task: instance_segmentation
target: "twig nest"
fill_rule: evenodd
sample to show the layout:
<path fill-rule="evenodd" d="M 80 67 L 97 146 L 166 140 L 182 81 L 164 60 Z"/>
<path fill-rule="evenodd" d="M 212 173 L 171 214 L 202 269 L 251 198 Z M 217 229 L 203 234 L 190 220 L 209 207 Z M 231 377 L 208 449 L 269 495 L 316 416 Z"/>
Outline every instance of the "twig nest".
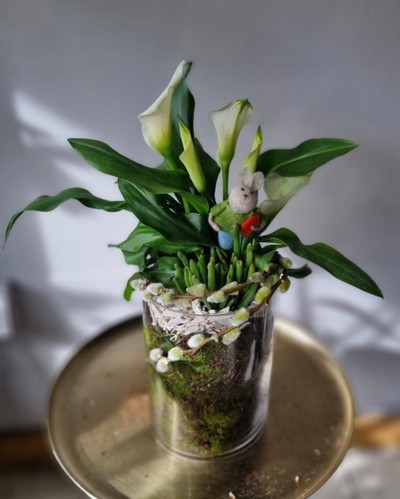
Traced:
<path fill-rule="evenodd" d="M 232 316 L 227 308 L 217 311 L 212 310 L 208 311 L 203 309 L 199 300 L 194 300 L 191 302 L 179 303 L 175 300 L 171 305 L 166 306 L 160 304 L 153 299 L 148 301 L 151 316 L 153 325 L 157 325 L 166 332 L 170 339 L 174 341 L 181 337 L 186 337 L 199 333 L 213 335 L 231 326 L 231 321 Z"/>

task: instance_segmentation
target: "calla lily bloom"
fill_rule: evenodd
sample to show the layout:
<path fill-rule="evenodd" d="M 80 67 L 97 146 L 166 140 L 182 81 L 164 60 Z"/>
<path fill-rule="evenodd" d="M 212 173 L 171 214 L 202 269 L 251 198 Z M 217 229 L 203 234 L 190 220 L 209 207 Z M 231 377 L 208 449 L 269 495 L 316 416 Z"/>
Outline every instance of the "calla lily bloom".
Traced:
<path fill-rule="evenodd" d="M 269 223 L 282 208 L 286 205 L 288 201 L 304 187 L 309 181 L 311 177 L 311 174 L 295 177 L 286 177 L 273 173 L 267 177 L 264 183 L 264 189 L 267 195 L 267 199 L 260 204 L 259 209 L 268 220 Z"/>
<path fill-rule="evenodd" d="M 255 172 L 259 155 L 263 140 L 262 131 L 260 125 L 257 129 L 249 155 L 244 159 L 243 164 L 243 168 L 247 168 L 251 170 L 251 172 Z"/>
<path fill-rule="evenodd" d="M 172 146 L 172 133 L 171 110 L 172 97 L 175 89 L 186 76 L 190 70 L 191 66 L 191 62 L 182 61 L 177 68 L 169 84 L 163 92 L 149 108 L 138 116 L 142 126 L 142 131 L 145 141 L 151 148 L 165 157 L 171 154 Z"/>
<path fill-rule="evenodd" d="M 248 100 L 238 99 L 231 102 L 223 108 L 210 113 L 210 118 L 217 132 L 218 146 L 218 155 L 221 165 L 225 165 L 230 164 L 234 155 L 239 134 L 243 127 L 251 118 L 253 113 L 251 104 Z"/>
<path fill-rule="evenodd" d="M 192 137 L 190 131 L 184 123 L 180 120 L 179 125 L 179 129 L 183 147 L 183 151 L 179 157 L 181 161 L 184 165 L 188 173 L 193 184 L 199 193 L 203 193 L 206 188 L 206 182 L 204 174 L 196 152 Z"/>

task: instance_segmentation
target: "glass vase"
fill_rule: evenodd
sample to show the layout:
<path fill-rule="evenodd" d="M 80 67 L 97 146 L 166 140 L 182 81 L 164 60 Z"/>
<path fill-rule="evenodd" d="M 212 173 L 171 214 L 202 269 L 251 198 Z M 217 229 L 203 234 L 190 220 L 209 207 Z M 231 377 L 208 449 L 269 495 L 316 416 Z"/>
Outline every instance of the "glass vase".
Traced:
<path fill-rule="evenodd" d="M 244 448 L 259 436 L 266 423 L 272 358 L 273 317 L 269 306 L 265 305 L 260 308 L 244 323 L 237 328 L 232 327 L 233 313 L 195 313 L 184 308 L 164 306 L 154 300 L 143 302 L 143 317 L 146 347 L 149 358 L 149 389 L 153 430 L 156 440 L 168 449 L 186 456 L 204 458 L 227 455 Z M 168 351 L 177 346 L 181 356 L 168 358 Z M 198 338 L 202 338 L 200 346 L 192 346 Z M 231 332 L 230 337 L 225 334 Z"/>

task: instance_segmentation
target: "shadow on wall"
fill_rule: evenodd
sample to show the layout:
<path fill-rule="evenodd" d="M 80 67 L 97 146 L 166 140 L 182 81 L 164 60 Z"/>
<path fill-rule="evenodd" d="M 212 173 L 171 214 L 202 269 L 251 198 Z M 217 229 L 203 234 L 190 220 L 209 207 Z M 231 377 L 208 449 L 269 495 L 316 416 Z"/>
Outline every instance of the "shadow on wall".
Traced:
<path fill-rule="evenodd" d="M 13 337 L 18 340 L 26 338 L 34 338 L 41 341 L 56 341 L 60 343 L 67 342 L 75 343 L 82 339 L 82 331 L 77 324 L 74 328 L 74 317 L 69 316 L 65 311 L 73 311 L 78 318 L 92 310 L 101 309 L 110 304 L 110 298 L 105 294 L 91 292 L 84 296 L 80 293 L 57 289 L 56 298 L 54 296 L 54 290 L 45 289 L 39 290 L 26 285 L 21 285 L 17 283 L 12 283 L 9 288 L 12 313 Z"/>
<path fill-rule="evenodd" d="M 68 325 L 80 316 L 83 321 L 97 309 L 105 327 L 119 316 L 120 309 L 111 311 L 109 320 L 104 320 L 104 305 L 108 291 L 111 307 L 116 286 L 115 298 L 122 301 L 122 293 L 125 279 L 133 272 L 124 265 L 122 256 L 119 251 L 114 264 L 103 260 L 102 250 L 94 251 L 97 241 L 103 246 L 106 255 L 108 242 L 119 242 L 118 227 L 124 226 L 124 238 L 128 233 L 132 220 L 128 220 L 128 226 L 116 223 L 115 214 L 112 222 L 107 218 L 98 219 L 94 211 L 85 210 L 77 201 L 65 204 L 53 219 L 45 214 L 25 214 L 17 223 L 4 249 L 0 254 L 0 281 L 12 290 L 11 299 L 14 311 L 13 332 L 26 334 L 31 330 L 46 336 L 48 331 L 58 329 L 58 334 L 67 336 Z M 90 190 L 106 188 L 115 189 L 113 178 L 100 179 L 67 143 L 66 136 L 91 136 L 90 132 L 75 123 L 81 114 L 76 115 L 73 121 L 68 118 L 71 114 L 63 104 L 61 113 L 52 109 L 52 96 L 44 106 L 23 89 L 31 89 L 34 95 L 40 95 L 37 78 L 41 67 L 40 61 L 36 72 L 23 71 L 23 88 L 16 88 L 12 78 L 16 72 L 12 65 L 13 58 L 0 46 L 1 87 L 0 98 L 0 111 L 3 119 L 0 134 L 0 147 L 2 152 L 0 210 L 0 230 L 3 235 L 9 219 L 14 212 L 20 210 L 40 194 L 55 194 L 66 188 L 84 184 L 86 179 L 91 183 Z M 76 231 L 68 240 L 62 222 L 73 217 L 79 221 Z M 106 223 L 115 241 L 103 241 Z M 66 78 L 58 92 L 62 94 L 71 82 Z M 103 225 L 104 230 L 93 230 L 93 220 Z M 118 272 L 120 267 L 125 269 L 122 279 Z M 64 63 L 57 61 L 56 69 Z M 114 197 L 114 192 L 106 197 Z"/>
<path fill-rule="evenodd" d="M 282 303 L 278 303 L 278 313 L 293 318 L 329 349 L 343 368 L 353 390 L 356 405 L 358 412 L 377 412 L 387 414 L 400 414 L 400 392 L 398 387 L 400 378 L 400 313 L 397 307 L 392 307 L 383 300 L 364 294 L 361 300 L 359 291 L 336 281 L 330 276 L 318 271 L 309 278 L 295 282 L 289 294 L 282 297 Z"/>
<path fill-rule="evenodd" d="M 1 80 L 0 111 L 2 115 L 2 129 L 0 137 L 2 151 L 0 213 L 0 227 L 3 236 L 9 219 L 13 213 L 21 209 L 39 195 L 50 192 L 54 194 L 74 183 L 72 175 L 66 175 L 59 166 L 63 161 L 75 165 L 77 169 L 85 167 L 84 163 L 78 160 L 75 153 L 68 150 L 68 144 L 58 144 L 56 133 L 60 131 L 46 111 L 12 86 L 12 82 L 7 80 L 8 75 L 13 73 L 6 68 L 10 61 L 6 58 L 2 58 L 0 53 Z M 22 229 L 18 230 L 18 225 L 13 231 L 5 248 L 0 256 L 4 263 L 0 269 L 0 278 L 6 281 L 12 278 L 22 283 L 32 281 L 32 276 L 45 283 L 48 279 L 50 269 L 46 254 L 46 249 L 36 217 L 27 215 L 27 219 L 22 225 Z M 78 208 L 76 204 L 66 204 L 64 210 L 74 213 Z M 62 118 L 57 117 L 58 124 L 64 122 Z"/>
<path fill-rule="evenodd" d="M 326 299 L 321 301 L 321 305 L 328 308 L 338 315 L 345 313 L 352 321 L 342 332 L 342 337 L 331 347 L 334 353 L 340 361 L 352 385 L 355 389 L 355 401 L 359 412 L 377 412 L 385 414 L 400 414 L 400 393 L 399 389 L 400 371 L 400 313 L 395 309 L 391 315 L 383 303 L 374 309 L 365 310 L 343 300 Z"/>

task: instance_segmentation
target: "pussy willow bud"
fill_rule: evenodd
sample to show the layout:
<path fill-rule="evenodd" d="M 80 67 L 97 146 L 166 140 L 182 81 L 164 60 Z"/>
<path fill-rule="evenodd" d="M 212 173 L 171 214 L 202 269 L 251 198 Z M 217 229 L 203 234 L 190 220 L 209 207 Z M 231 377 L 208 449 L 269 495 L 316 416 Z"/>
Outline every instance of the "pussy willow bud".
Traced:
<path fill-rule="evenodd" d="M 156 365 L 156 370 L 161 373 L 166 373 L 169 369 L 169 361 L 165 357 L 161 357 L 158 361 Z"/>
<path fill-rule="evenodd" d="M 240 335 L 241 332 L 239 328 L 234 328 L 223 336 L 222 339 L 222 343 L 227 346 L 231 344 L 235 341 L 237 340 Z"/>
<path fill-rule="evenodd" d="M 285 277 L 279 287 L 279 291 L 282 293 L 286 293 L 288 290 L 290 286 L 291 282 L 289 278 Z"/>
<path fill-rule="evenodd" d="M 252 282 L 258 283 L 263 281 L 264 280 L 264 276 L 262 272 L 256 272 L 251 275 L 250 280 Z"/>
<path fill-rule="evenodd" d="M 263 286 L 265 286 L 271 288 L 274 284 L 276 281 L 275 274 L 273 275 L 268 275 L 264 278 L 263 282 Z"/>
<path fill-rule="evenodd" d="M 196 348 L 200 346 L 204 340 L 204 336 L 202 334 L 198 333 L 199 334 L 195 334 L 189 338 L 188 343 L 188 347 L 191 348 Z"/>
<path fill-rule="evenodd" d="M 153 348 L 149 353 L 149 357 L 151 361 L 156 362 L 161 358 L 162 354 L 162 350 L 159 348 Z"/>
<path fill-rule="evenodd" d="M 219 290 L 215 292 L 208 297 L 207 300 L 210 303 L 222 303 L 225 301 L 226 297 L 225 293 L 221 290 Z"/>
<path fill-rule="evenodd" d="M 205 295 L 206 288 L 205 284 L 201 283 L 190 287 L 186 288 L 187 293 L 188 293 L 197 297 L 204 297 Z"/>
<path fill-rule="evenodd" d="M 152 295 L 156 295 L 160 294 L 163 288 L 163 284 L 161 283 L 151 283 L 146 287 L 146 291 Z"/>
<path fill-rule="evenodd" d="M 292 261 L 288 258 L 281 258 L 280 261 L 281 266 L 285 269 L 290 269 L 292 266 Z"/>
<path fill-rule="evenodd" d="M 171 292 L 167 292 L 162 294 L 157 298 L 158 302 L 164 304 L 171 303 L 173 299 L 173 296 Z"/>
<path fill-rule="evenodd" d="M 183 351 L 181 347 L 177 346 L 174 346 L 168 353 L 168 359 L 173 362 L 175 362 L 183 359 Z"/>
<path fill-rule="evenodd" d="M 225 295 L 237 295 L 238 293 L 238 291 L 236 290 L 232 291 L 233 289 L 237 287 L 237 281 L 234 281 L 230 282 L 221 288 L 221 291 L 223 291 Z"/>
<path fill-rule="evenodd" d="M 235 312 L 231 320 L 231 324 L 234 326 L 238 326 L 249 320 L 250 315 L 249 311 L 247 308 L 243 307 L 241 308 Z"/>
<path fill-rule="evenodd" d="M 271 291 L 271 290 L 269 287 L 263 286 L 261 287 L 260 287 L 255 296 L 254 300 L 256 304 L 260 304 L 261 303 L 270 295 Z"/>

